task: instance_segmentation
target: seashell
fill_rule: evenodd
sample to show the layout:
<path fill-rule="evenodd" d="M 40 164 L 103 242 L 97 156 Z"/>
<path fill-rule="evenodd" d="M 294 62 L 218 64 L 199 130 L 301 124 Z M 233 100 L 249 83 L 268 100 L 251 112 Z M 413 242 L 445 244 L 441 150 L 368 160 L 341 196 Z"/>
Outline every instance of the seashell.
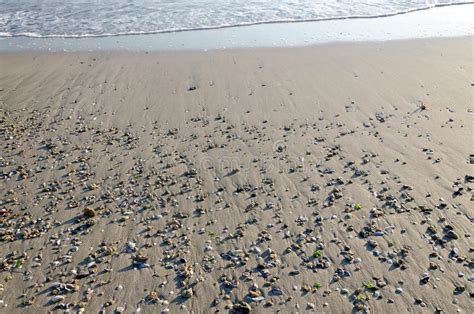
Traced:
<path fill-rule="evenodd" d="M 186 298 L 190 298 L 194 295 L 194 291 L 190 288 L 185 290 L 184 290 L 182 294 L 182 296 Z"/>
<path fill-rule="evenodd" d="M 57 295 L 50 299 L 50 302 L 55 303 L 57 303 L 65 300 L 67 298 L 63 295 Z"/>
<path fill-rule="evenodd" d="M 262 296 L 257 297 L 251 298 L 252 301 L 255 302 L 263 301 L 265 298 Z"/>

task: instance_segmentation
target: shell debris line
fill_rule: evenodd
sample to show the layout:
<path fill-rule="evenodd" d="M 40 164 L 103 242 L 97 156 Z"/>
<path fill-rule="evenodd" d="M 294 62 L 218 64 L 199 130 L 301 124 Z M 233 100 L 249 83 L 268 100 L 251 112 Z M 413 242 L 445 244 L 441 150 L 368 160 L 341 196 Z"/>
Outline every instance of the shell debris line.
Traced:
<path fill-rule="evenodd" d="M 296 73 L 289 69 L 277 69 L 282 54 L 263 59 L 248 56 L 241 61 L 237 52 L 233 55 L 247 74 L 236 74 L 237 91 L 229 85 L 223 69 L 203 69 L 204 60 L 193 67 L 180 59 L 170 65 L 154 62 L 163 72 L 157 82 L 160 93 L 168 87 L 167 75 L 178 81 L 189 66 L 196 77 L 188 85 L 176 84 L 168 98 L 191 103 L 181 106 L 152 105 L 150 98 L 133 108 L 120 99 L 133 92 L 133 80 L 125 81 L 112 69 L 105 80 L 102 72 L 123 61 L 123 77 L 139 63 L 133 56 L 85 56 L 79 66 L 71 55 L 62 58 L 73 65 L 61 77 L 70 89 L 56 89 L 44 82 L 55 99 L 37 92 L 43 105 L 8 106 L 31 84 L 24 73 L 26 87 L 15 87 L 20 80 L 10 71 L 9 82 L 0 92 L 0 197 L 0 312 L 143 313 L 209 313 L 312 312 L 316 313 L 469 312 L 474 294 L 473 283 L 473 147 L 468 145 L 472 113 L 468 103 L 450 103 L 446 111 L 437 101 L 412 102 L 394 98 L 390 105 L 352 100 L 324 104 L 318 93 L 288 81 L 276 87 L 277 78 Z M 230 109 L 210 96 L 217 92 L 226 86 L 243 104 L 256 97 L 263 103 L 276 93 L 287 105 L 301 103 L 307 106 L 302 112 L 284 111 L 279 104 L 265 104 L 275 110 L 261 110 L 256 106 L 236 106 Z M 148 58 L 139 68 L 148 83 L 156 72 L 147 70 Z M 216 56 L 218 64 L 231 66 L 230 53 Z M 292 67 L 306 75 L 304 61 L 296 60 Z M 240 78 L 256 73 L 249 81 Z M 352 80 L 363 80 L 363 72 Z"/>

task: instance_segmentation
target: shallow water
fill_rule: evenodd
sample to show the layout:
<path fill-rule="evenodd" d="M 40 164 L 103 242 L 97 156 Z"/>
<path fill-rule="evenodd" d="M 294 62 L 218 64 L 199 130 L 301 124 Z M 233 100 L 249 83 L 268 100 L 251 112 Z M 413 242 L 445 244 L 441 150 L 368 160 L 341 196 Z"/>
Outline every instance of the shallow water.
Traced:
<path fill-rule="evenodd" d="M 449 0 L 384 0 L 362 1 L 338 0 L 183 0 L 144 0 L 140 1 L 118 0 L 81 0 L 69 1 L 47 0 L 0 0 L 0 37 L 24 36 L 33 37 L 79 37 L 112 36 L 128 34 L 144 34 L 226 27 L 233 26 L 280 22 L 288 22 L 383 16 L 397 14 L 429 8 L 434 6 L 456 4 L 470 2 L 466 0 L 453 1 Z"/>
<path fill-rule="evenodd" d="M 243 27 L 141 35 L 102 37 L 58 38 L 5 37 L 0 39 L 0 51 L 26 51 L 30 50 L 51 51 L 88 51 L 111 50 L 152 51 L 177 50 L 197 50 L 258 47 L 282 47 L 301 46 L 335 42 L 378 41 L 449 37 L 474 36 L 474 24 L 471 19 L 474 14 L 474 4 L 458 6 L 449 6 L 414 12 L 407 14 L 376 18 L 333 20 L 311 22 L 263 24 Z"/>

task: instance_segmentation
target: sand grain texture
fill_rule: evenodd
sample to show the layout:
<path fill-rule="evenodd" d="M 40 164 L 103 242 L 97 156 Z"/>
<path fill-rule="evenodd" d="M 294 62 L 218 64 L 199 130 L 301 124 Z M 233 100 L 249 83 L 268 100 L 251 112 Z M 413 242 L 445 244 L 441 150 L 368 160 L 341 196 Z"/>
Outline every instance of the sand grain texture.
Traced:
<path fill-rule="evenodd" d="M 332 45 L 305 48 L 163 53 L 29 53 L 0 55 L 0 196 L 1 313 L 60 311 L 64 309 L 132 313 L 225 312 L 305 312 L 346 313 L 359 310 L 380 313 L 468 312 L 473 300 L 472 272 L 473 166 L 472 38 Z"/>

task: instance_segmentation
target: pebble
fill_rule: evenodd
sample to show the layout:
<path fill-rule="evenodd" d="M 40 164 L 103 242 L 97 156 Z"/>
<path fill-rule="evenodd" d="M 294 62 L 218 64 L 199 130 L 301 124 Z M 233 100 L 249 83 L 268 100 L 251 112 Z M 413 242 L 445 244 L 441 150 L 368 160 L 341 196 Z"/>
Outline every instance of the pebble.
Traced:
<path fill-rule="evenodd" d="M 460 174 L 447 194 L 434 183 L 424 186 L 406 180 L 399 155 L 395 167 L 384 150 L 363 147 L 360 151 L 350 151 L 339 137 L 369 136 L 379 140 L 386 131 L 374 119 L 393 129 L 393 136 L 402 138 L 392 121 L 400 119 L 411 125 L 422 118 L 403 116 L 392 119 L 392 108 L 383 108 L 387 113 L 372 115 L 363 131 L 345 123 L 343 117 L 296 121 L 280 129 L 267 121 L 264 128 L 247 119 L 231 121 L 223 115 L 212 116 L 201 103 L 197 115 L 189 110 L 185 115 L 186 129 L 180 129 L 157 123 L 149 130 L 146 125 L 135 131 L 133 127 L 111 129 L 91 123 L 92 117 L 83 119 L 77 110 L 69 120 L 39 118 L 36 124 L 26 119 L 17 119 L 15 129 L 10 125 L 11 115 L 0 110 L 0 128 L 4 153 L 0 158 L 2 184 L 8 185 L 0 201 L 1 237 L 7 251 L 1 261 L 3 299 L 22 280 L 31 282 L 18 300 L 26 305 L 36 292 L 37 304 L 54 303 L 43 307 L 45 311 L 62 310 L 66 300 L 85 300 L 84 309 L 91 297 L 119 313 L 125 312 L 125 306 L 115 306 L 123 295 L 138 294 L 139 305 L 151 311 L 174 312 L 193 312 L 203 299 L 200 292 L 214 291 L 215 309 L 247 313 L 265 311 L 266 306 L 284 312 L 293 306 L 316 309 L 315 300 L 332 309 L 330 293 L 348 295 L 342 302 L 369 311 L 373 299 L 382 299 L 393 290 L 397 280 L 406 279 L 419 269 L 413 261 L 429 262 L 429 271 L 420 275 L 420 283 L 429 283 L 431 273 L 440 287 L 434 293 L 444 293 L 446 279 L 460 277 L 453 291 L 460 306 L 473 295 L 465 278 L 471 282 L 469 254 L 461 243 L 470 235 L 454 216 L 464 217 L 471 191 L 470 180 Z M 222 153 L 232 153 L 236 160 L 225 166 L 206 162 L 205 170 L 195 156 L 214 158 Z M 143 282 L 130 280 L 123 286 L 119 283 L 130 276 L 144 276 L 155 283 L 150 287 Z M 273 146 L 279 144 L 257 158 L 250 147 Z M 58 135 L 52 131 L 56 120 L 69 127 Z M 424 153 L 435 161 L 445 161 L 430 147 Z M 305 159 L 296 153 L 299 140 L 307 153 Z M 23 158 L 16 146 L 33 149 Z M 324 128 L 337 130 L 337 137 L 320 132 Z M 363 278 L 372 266 L 380 274 Z M 428 294 L 436 285 L 428 285 L 419 290 Z M 396 302 L 402 309 L 406 297 L 399 297 Z M 420 243 L 426 243 L 428 250 L 418 250 Z M 333 282 L 352 288 L 335 288 Z M 395 294 L 403 294 L 403 288 L 396 287 Z M 411 290 L 404 293 L 409 298 L 415 298 Z M 34 186 L 33 194 L 23 184 Z M 421 298 L 416 304 L 428 306 Z M 109 160 L 97 165 L 93 160 Z M 32 304 L 26 311 L 37 311 Z M 270 167 L 276 160 L 279 167 Z M 416 130 L 426 127 L 419 123 Z M 384 311 L 383 302 L 377 302 Z"/>

